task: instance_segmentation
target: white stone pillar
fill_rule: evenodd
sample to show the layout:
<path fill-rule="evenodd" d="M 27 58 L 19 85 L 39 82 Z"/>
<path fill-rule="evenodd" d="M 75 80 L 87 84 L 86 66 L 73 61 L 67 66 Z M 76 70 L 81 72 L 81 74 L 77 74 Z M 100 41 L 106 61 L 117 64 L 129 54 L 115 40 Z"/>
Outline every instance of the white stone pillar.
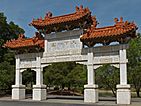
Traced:
<path fill-rule="evenodd" d="M 22 72 L 21 74 L 20 69 L 16 69 L 16 73 L 15 84 L 17 85 L 21 85 L 22 83 Z"/>
<path fill-rule="evenodd" d="M 33 85 L 33 100 L 39 101 L 47 99 L 46 98 L 46 85 L 43 85 L 43 68 L 41 68 L 41 58 L 39 57 L 35 58 L 38 60 L 36 60 L 37 62 L 36 75 L 36 85 Z"/>
<path fill-rule="evenodd" d="M 48 48 L 47 46 L 49 45 L 47 44 L 48 42 L 45 36 L 45 42 L 44 42 L 44 45 L 45 45 L 44 51 L 45 50 L 45 53 L 46 53 Z M 46 36 L 46 35 L 45 35 Z"/>
<path fill-rule="evenodd" d="M 131 99 L 130 86 L 131 85 L 127 84 L 127 64 L 126 53 L 126 49 L 122 49 L 119 51 L 120 61 L 120 83 L 121 84 L 117 85 L 117 104 L 130 104 L 131 103 Z"/>
<path fill-rule="evenodd" d="M 36 69 L 36 85 L 42 85 L 43 83 L 43 71 L 39 68 L 40 69 Z"/>
<path fill-rule="evenodd" d="M 12 99 L 20 100 L 21 99 L 25 99 L 25 85 L 22 85 L 22 73 L 20 69 L 20 60 L 18 56 L 16 58 L 16 70 L 15 81 L 15 85 L 12 85 Z"/>
<path fill-rule="evenodd" d="M 99 102 L 98 101 L 98 85 L 95 84 L 95 80 L 94 75 L 95 72 L 94 71 L 93 60 L 94 56 L 93 52 L 93 48 L 89 48 L 88 57 L 87 71 L 88 71 L 87 75 L 88 83 L 87 85 L 84 85 L 84 102 L 93 103 Z"/>

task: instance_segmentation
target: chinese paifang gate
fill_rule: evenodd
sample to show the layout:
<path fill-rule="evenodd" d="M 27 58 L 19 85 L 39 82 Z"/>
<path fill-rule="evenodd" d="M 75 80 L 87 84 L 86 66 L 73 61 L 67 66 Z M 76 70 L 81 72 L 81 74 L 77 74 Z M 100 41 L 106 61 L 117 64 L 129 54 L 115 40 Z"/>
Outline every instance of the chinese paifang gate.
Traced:
<path fill-rule="evenodd" d="M 20 100 L 25 98 L 25 85 L 22 85 L 22 72 L 28 68 L 30 68 L 36 72 L 36 83 L 33 87 L 33 95 L 32 100 L 42 100 L 46 99 L 46 85 L 43 84 L 43 67 L 45 67 L 52 63 L 59 62 L 67 62 L 72 61 L 87 65 L 87 83 L 84 87 L 84 102 L 93 103 L 98 102 L 98 86 L 95 82 L 95 69 L 99 67 L 104 64 L 111 64 L 114 66 L 119 68 L 120 74 L 120 81 L 117 87 L 117 104 L 130 104 L 131 98 L 130 86 L 127 82 L 127 63 L 128 61 L 126 57 L 126 49 L 128 48 L 128 44 L 127 44 L 129 40 L 136 37 L 136 33 L 137 27 L 134 22 L 123 21 L 122 16 L 118 21 L 118 17 L 114 19 L 115 24 L 112 26 L 101 27 L 97 27 L 98 21 L 97 23 L 96 17 L 91 15 L 91 11 L 87 8 L 83 8 L 83 6 L 79 6 L 81 7 L 76 7 L 76 11 L 70 14 L 58 16 L 52 16 L 52 13 L 50 12 L 47 13 L 44 18 L 34 19 L 32 21 L 29 25 L 34 27 L 38 30 L 33 38 L 27 38 L 22 34 L 20 34 L 18 39 L 14 39 L 6 42 L 4 46 L 11 49 L 15 52 L 16 64 L 15 85 L 12 85 L 12 99 Z M 109 45 L 113 42 L 119 42 L 115 45 Z M 99 43 L 104 46 L 94 46 Z"/>

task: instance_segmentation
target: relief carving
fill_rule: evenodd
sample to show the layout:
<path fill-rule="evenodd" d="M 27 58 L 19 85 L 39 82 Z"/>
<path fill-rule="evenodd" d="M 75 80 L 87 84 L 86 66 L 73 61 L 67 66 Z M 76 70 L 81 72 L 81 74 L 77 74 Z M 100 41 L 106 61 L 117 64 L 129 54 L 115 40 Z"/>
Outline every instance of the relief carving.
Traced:
<path fill-rule="evenodd" d="M 112 62 L 112 58 L 101 58 L 100 61 L 102 63 L 111 63 Z"/>
<path fill-rule="evenodd" d="M 79 48 L 80 48 L 80 46 L 81 42 L 79 41 L 78 40 L 78 39 L 74 40 L 66 40 L 62 41 L 50 42 L 48 44 L 48 51 L 55 51 L 68 50 Z"/>

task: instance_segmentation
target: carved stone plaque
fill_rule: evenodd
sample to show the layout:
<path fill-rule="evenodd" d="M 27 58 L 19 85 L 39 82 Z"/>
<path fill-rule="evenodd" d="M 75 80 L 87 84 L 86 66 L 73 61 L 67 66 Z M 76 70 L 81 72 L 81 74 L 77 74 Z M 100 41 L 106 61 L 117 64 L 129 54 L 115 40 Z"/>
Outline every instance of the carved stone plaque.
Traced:
<path fill-rule="evenodd" d="M 27 59 L 21 59 L 20 62 L 20 68 L 29 68 L 37 66 L 36 65 L 36 58 L 31 58 Z"/>
<path fill-rule="evenodd" d="M 56 41 L 48 42 L 48 52 L 57 51 L 62 51 L 67 50 L 80 48 L 81 46 L 81 41 L 80 43 L 79 39 L 71 39 L 73 40 L 68 40 Z"/>

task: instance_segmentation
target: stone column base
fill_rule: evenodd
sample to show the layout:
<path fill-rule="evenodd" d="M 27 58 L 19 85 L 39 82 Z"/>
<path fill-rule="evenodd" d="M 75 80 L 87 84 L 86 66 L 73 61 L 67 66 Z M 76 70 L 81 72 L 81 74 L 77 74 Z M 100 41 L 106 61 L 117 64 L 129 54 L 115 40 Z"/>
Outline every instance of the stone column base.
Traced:
<path fill-rule="evenodd" d="M 130 104 L 131 102 L 131 98 L 130 85 L 117 85 L 117 104 Z"/>
<path fill-rule="evenodd" d="M 12 85 L 12 99 L 14 100 L 18 100 L 25 99 L 25 85 Z"/>
<path fill-rule="evenodd" d="M 98 85 L 94 85 L 96 84 L 92 85 L 84 85 L 84 102 L 90 103 L 94 103 L 98 102 Z"/>
<path fill-rule="evenodd" d="M 39 101 L 47 99 L 46 98 L 46 85 L 33 85 L 33 100 Z"/>

